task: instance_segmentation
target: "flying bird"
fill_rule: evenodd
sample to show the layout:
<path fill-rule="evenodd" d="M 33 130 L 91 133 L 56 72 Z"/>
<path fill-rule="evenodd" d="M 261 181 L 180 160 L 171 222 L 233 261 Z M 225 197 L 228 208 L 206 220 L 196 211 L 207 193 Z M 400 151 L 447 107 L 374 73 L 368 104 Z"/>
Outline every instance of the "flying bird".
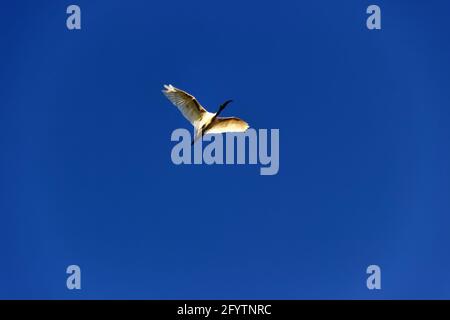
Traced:
<path fill-rule="evenodd" d="M 205 108 L 201 106 L 194 96 L 169 84 L 170 85 L 164 85 L 165 90 L 161 90 L 167 98 L 180 110 L 183 115 L 195 128 L 195 136 L 192 141 L 191 145 L 204 135 L 210 133 L 241 132 L 245 132 L 249 127 L 248 123 L 236 117 L 219 117 L 219 115 L 232 100 L 228 100 L 221 104 L 217 112 L 215 113 L 208 112 Z"/>

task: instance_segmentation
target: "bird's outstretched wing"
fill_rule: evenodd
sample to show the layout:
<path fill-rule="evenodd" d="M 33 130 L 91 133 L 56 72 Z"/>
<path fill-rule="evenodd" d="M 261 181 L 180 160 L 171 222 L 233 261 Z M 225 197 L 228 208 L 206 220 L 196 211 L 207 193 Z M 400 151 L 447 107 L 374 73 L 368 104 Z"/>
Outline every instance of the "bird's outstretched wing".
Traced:
<path fill-rule="evenodd" d="M 191 124 L 195 126 L 197 122 L 201 120 L 204 113 L 207 112 L 199 103 L 194 96 L 191 95 L 186 92 L 174 87 L 171 85 L 164 85 L 165 90 L 161 90 L 167 98 L 180 110 L 183 115 Z"/>
<path fill-rule="evenodd" d="M 248 123 L 236 117 L 218 117 L 216 118 L 215 118 L 209 129 L 207 129 L 206 133 L 213 133 L 238 132 L 245 132 L 249 127 Z"/>

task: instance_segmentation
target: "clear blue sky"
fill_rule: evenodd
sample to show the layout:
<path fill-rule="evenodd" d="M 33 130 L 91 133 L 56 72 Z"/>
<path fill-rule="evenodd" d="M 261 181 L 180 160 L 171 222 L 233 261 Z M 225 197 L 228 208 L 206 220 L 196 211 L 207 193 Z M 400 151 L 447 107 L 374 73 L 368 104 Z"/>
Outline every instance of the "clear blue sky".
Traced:
<path fill-rule="evenodd" d="M 186 1 L 45 1 L 4 1 L 0 6 L 0 144 L 0 298 L 97 299 L 243 298 L 286 299 L 317 298 L 450 298 L 450 128 L 450 78 L 449 3 L 445 1 Z M 190 125 L 160 92 L 166 82 L 194 93 L 201 103 L 213 110 L 226 99 L 235 99 L 223 114 L 240 116 L 255 128 L 280 128 L 280 170 L 277 176 L 260 176 L 257 166 L 174 166 L 170 159 L 172 130 Z M 82 9 L 82 31 L 67 31 L 65 7 L 75 2 Z M 377 292 L 366 289 L 366 266 L 377 263 L 382 269 L 382 290 Z M 382 31 L 368 31 L 365 25 L 367 5 L 378 4 L 382 11 Z M 66 290 L 66 266 L 76 264 L 82 268 L 82 291 Z"/>

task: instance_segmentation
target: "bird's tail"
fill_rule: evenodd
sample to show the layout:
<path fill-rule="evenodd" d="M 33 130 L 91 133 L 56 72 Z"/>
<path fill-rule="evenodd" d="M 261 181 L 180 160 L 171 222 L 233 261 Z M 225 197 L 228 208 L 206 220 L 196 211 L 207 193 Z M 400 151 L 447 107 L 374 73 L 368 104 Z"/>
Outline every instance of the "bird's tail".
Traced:
<path fill-rule="evenodd" d="M 191 143 L 191 145 L 194 145 L 196 141 L 202 138 L 202 131 L 201 129 L 196 127 L 195 130 L 195 134 L 194 138 Z"/>

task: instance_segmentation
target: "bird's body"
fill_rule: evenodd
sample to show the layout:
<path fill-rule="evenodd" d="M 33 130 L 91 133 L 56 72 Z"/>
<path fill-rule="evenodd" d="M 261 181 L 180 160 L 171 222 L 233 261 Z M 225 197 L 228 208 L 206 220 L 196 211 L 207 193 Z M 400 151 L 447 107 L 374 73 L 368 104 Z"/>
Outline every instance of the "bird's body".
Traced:
<path fill-rule="evenodd" d="M 176 88 L 171 85 L 164 85 L 164 89 L 163 92 L 168 99 L 179 109 L 184 116 L 195 128 L 195 137 L 192 143 L 206 134 L 211 133 L 238 132 L 245 132 L 250 126 L 244 121 L 235 117 L 217 117 L 231 100 L 229 100 L 220 106 L 218 112 L 214 113 L 209 112 L 199 104 L 195 97 L 182 90 Z"/>

